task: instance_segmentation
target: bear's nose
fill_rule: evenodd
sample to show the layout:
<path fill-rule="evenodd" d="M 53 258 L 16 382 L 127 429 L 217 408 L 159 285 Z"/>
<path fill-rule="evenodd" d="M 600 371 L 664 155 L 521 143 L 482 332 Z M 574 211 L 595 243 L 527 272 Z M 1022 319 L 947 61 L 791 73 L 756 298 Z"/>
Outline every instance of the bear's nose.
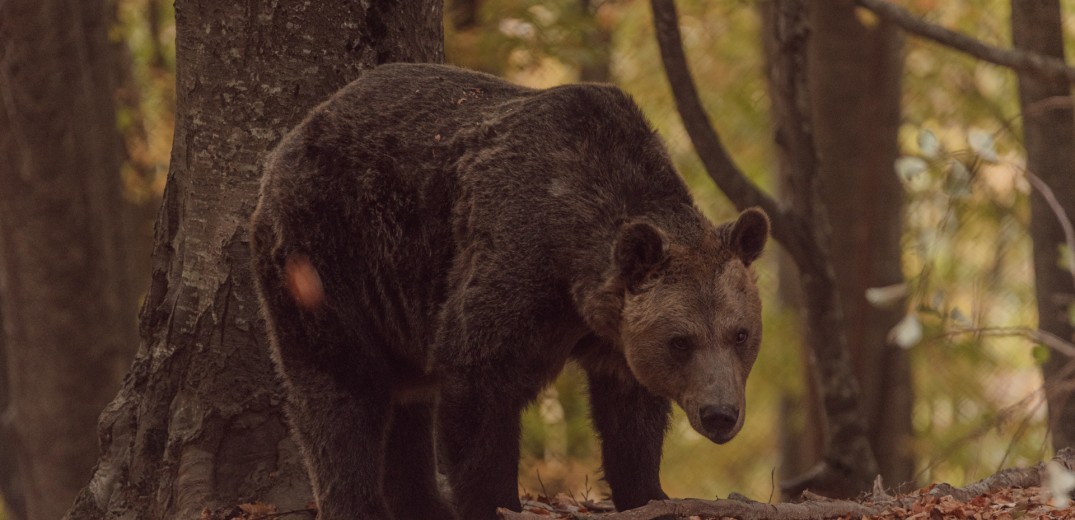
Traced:
<path fill-rule="evenodd" d="M 736 407 L 729 405 L 706 405 L 700 409 L 700 419 L 705 430 L 712 436 L 722 438 L 727 438 L 738 421 L 739 411 Z"/>

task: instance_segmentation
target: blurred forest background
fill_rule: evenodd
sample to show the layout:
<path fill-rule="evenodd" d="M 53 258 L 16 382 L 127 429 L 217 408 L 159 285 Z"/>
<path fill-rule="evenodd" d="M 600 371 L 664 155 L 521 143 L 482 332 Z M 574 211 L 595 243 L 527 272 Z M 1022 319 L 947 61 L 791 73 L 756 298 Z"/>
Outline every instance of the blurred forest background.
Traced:
<path fill-rule="evenodd" d="M 811 79 L 820 160 L 850 161 L 863 175 L 842 181 L 833 175 L 822 190 L 831 207 L 832 247 L 841 284 L 854 372 L 864 390 L 863 407 L 878 463 L 890 486 L 912 487 L 937 480 L 962 484 L 1010 467 L 1040 462 L 1053 451 L 1041 365 L 1066 360 L 1055 350 L 1067 344 L 1039 334 L 1031 220 L 1032 179 L 1029 175 L 1017 73 L 896 31 L 864 8 L 851 9 L 852 22 L 878 39 L 864 44 L 860 34 L 837 29 L 848 20 L 816 20 L 813 36 L 837 46 L 841 38 L 869 53 L 859 61 L 824 62 L 842 51 L 821 51 Z M 578 81 L 612 82 L 632 95 L 664 139 L 703 212 L 717 222 L 733 218 L 738 212 L 712 181 L 681 121 L 658 50 L 650 3 L 640 0 L 448 0 L 445 6 L 445 53 L 447 62 L 496 74 L 536 88 Z M 765 306 L 765 336 L 761 354 L 748 385 L 746 423 L 737 439 L 718 447 L 694 432 L 678 412 L 666 442 L 662 478 L 669 495 L 710 498 L 738 492 L 761 501 L 781 495 L 780 484 L 805 473 L 821 458 L 825 433 L 819 419 L 817 382 L 811 379 L 802 305 L 792 264 L 775 244 L 756 268 Z M 107 53 L 115 86 L 115 120 L 122 149 L 120 216 L 125 224 L 121 244 L 126 256 L 132 334 L 136 307 L 149 289 L 153 228 L 168 173 L 175 118 L 175 15 L 170 1 L 113 0 L 107 12 Z M 767 73 L 767 3 L 751 0 L 681 0 L 677 3 L 683 44 L 703 104 L 723 142 L 744 174 L 771 194 L 792 191 L 774 141 L 774 109 Z M 583 373 L 571 366 L 525 414 L 520 475 L 524 492 L 599 497 L 607 491 L 600 480 L 600 449 L 588 420 Z M 1013 15 L 1009 0 L 905 0 L 896 2 L 922 18 L 1001 47 L 1011 46 Z M 1068 55 L 1075 44 L 1075 1 L 1065 0 L 1062 28 Z M 0 474 L 4 471 L 13 444 L 0 435 Z M 1072 252 L 1054 246 L 1052 263 L 1065 269 Z M 118 390 L 119 377 L 99 384 L 106 396 L 93 414 Z M 115 374 L 127 371 L 134 348 L 117 355 Z M 96 460 L 95 433 L 87 431 L 89 459 Z M 1053 101 L 1071 119 L 1070 97 Z M 861 82 L 860 103 L 840 88 L 854 87 Z M 1075 193 L 1056 190 L 1058 199 L 1075 200 Z M 18 397 L 0 391 L 0 406 Z M 877 140 L 865 124 L 880 128 Z"/>
<path fill-rule="evenodd" d="M 1028 196 L 1016 76 L 1012 72 L 914 38 L 903 39 L 902 95 L 898 137 L 902 155 L 925 159 L 920 171 L 902 166 L 903 179 L 886 198 L 906 197 L 899 251 L 910 292 L 905 310 L 920 321 L 923 339 L 906 344 L 913 388 L 912 434 L 902 439 L 914 462 L 913 482 L 970 482 L 1005 467 L 1038 462 L 1050 452 L 1040 366 L 1048 349 L 1020 336 L 1017 330 L 1036 326 Z M 505 76 L 521 83 L 541 87 L 582 80 L 613 82 L 633 95 L 664 139 L 703 211 L 716 221 L 734 218 L 736 211 L 707 176 L 684 130 L 662 68 L 648 2 L 567 0 L 559 1 L 460 1 L 448 13 L 446 52 L 449 62 Z M 748 382 L 747 421 L 741 434 L 725 446 L 717 446 L 695 433 L 678 414 L 666 443 L 662 479 L 670 496 L 714 497 L 739 492 L 759 500 L 780 495 L 779 480 L 804 472 L 817 457 L 816 433 L 809 432 L 809 393 L 804 362 L 800 308 L 781 304 L 780 256 L 768 253 L 757 270 L 765 304 L 765 338 L 757 366 Z M 758 1 L 678 1 L 684 46 L 705 107 L 729 151 L 752 180 L 776 192 L 778 184 Z M 569 369 L 525 416 L 523 484 L 531 493 L 598 491 L 599 450 L 588 422 L 583 374 Z M 1010 3 L 993 0 L 949 2 L 913 0 L 900 3 L 934 22 L 1000 45 L 1010 40 Z M 1068 5 L 1067 44 L 1075 44 L 1075 5 Z M 863 293 L 853 305 L 869 305 Z M 839 82 L 851 79 L 835 75 L 827 81 Z M 862 9 L 867 24 L 878 22 Z M 834 244 L 855 238 L 834 236 Z M 872 74 L 850 68 L 846 74 Z"/>

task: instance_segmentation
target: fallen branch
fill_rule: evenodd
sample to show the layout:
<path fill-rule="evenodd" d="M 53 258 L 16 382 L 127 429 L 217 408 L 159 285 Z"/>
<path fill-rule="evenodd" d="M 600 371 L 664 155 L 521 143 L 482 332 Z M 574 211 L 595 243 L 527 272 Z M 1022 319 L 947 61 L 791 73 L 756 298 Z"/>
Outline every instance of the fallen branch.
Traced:
<path fill-rule="evenodd" d="M 1062 78 L 1071 83 L 1075 83 L 1075 69 L 1060 59 L 1013 48 L 1003 48 L 992 46 L 966 35 L 923 20 L 903 8 L 885 0 L 856 0 L 856 3 L 872 12 L 882 19 L 898 26 L 907 32 L 922 37 L 990 63 L 1050 78 Z"/>

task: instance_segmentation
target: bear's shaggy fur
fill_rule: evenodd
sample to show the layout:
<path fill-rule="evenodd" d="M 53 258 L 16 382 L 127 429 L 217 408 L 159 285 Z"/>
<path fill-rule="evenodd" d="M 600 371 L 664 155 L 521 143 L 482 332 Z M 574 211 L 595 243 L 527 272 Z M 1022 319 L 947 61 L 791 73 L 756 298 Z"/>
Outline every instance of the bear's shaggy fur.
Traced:
<path fill-rule="evenodd" d="M 699 213 L 659 140 L 629 97 L 614 87 L 585 84 L 533 91 L 490 76 L 445 66 L 399 64 L 372 69 L 317 108 L 282 140 L 267 162 L 252 226 L 253 265 L 277 367 L 285 383 L 292 426 L 305 455 L 322 519 L 495 518 L 496 507 L 520 508 L 517 485 L 521 411 L 572 357 L 587 371 L 593 422 L 601 437 L 604 475 L 620 510 L 665 497 L 657 473 L 672 399 L 682 406 L 695 429 L 717 442 L 729 441 L 742 426 L 744 383 L 756 357 L 761 336 L 760 301 L 748 266 L 762 251 L 770 226 L 763 212 L 748 209 L 734 222 L 715 227 Z M 438 458 L 452 488 L 451 507 L 438 494 L 435 475 Z"/>

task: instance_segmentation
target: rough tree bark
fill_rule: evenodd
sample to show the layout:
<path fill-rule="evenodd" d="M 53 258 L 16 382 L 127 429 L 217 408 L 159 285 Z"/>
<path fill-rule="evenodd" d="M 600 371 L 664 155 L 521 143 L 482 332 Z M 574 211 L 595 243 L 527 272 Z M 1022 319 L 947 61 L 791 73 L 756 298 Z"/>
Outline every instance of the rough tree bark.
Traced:
<path fill-rule="evenodd" d="M 120 217 L 119 147 L 107 35 L 109 17 L 103 1 L 13 0 L 0 3 L 0 159 L 0 290 L 10 406 L 5 422 L 12 424 L 27 518 L 52 520 L 62 515 L 91 474 L 97 451 L 94 429 L 99 412 L 116 391 L 135 347 L 134 305 L 127 278 Z"/>
<path fill-rule="evenodd" d="M 818 371 L 819 392 L 825 417 L 826 439 L 822 462 L 798 483 L 812 490 L 836 496 L 853 495 L 868 488 L 876 472 L 876 463 L 868 441 L 860 404 L 860 392 L 850 365 L 842 313 L 829 251 L 830 226 L 819 189 L 819 171 L 811 119 L 806 56 L 809 28 L 804 0 L 782 0 L 773 3 L 772 10 L 777 52 L 769 68 L 775 117 L 777 122 L 776 141 L 794 169 L 790 206 L 786 210 L 746 178 L 737 168 L 721 144 L 700 103 L 683 54 L 673 0 L 652 0 L 656 32 L 665 68 L 684 124 L 709 175 L 738 208 L 758 206 L 770 214 L 774 237 L 794 259 L 800 272 L 808 332 L 813 341 L 813 361 Z"/>
<path fill-rule="evenodd" d="M 1065 215 L 1058 216 L 1039 188 L 1031 193 L 1031 216 L 1030 233 L 1033 244 L 1035 287 L 1040 329 L 1068 341 L 1075 340 L 1068 308 L 1075 303 L 1075 284 L 1070 273 L 1060 265 L 1060 247 L 1066 242 L 1061 218 L 1070 221 L 1075 217 L 1075 119 L 1070 101 L 1071 87 L 1069 82 L 1062 76 L 1045 77 L 1024 72 L 1018 72 L 1019 94 L 1029 175 L 1035 176 L 1052 191 Z M 1064 48 L 1061 9 L 1058 0 L 1012 0 L 1012 35 L 1015 48 L 1063 60 Z M 1075 446 L 1075 377 L 1067 367 L 1073 360 L 1054 351 L 1042 367 L 1049 413 L 1049 429 L 1055 449 Z M 1069 102 L 1059 105 L 1046 103 L 1052 98 L 1069 98 Z"/>
<path fill-rule="evenodd" d="M 7 520 L 26 520 L 26 509 L 25 498 L 22 487 L 22 478 L 19 470 L 17 452 L 17 440 L 14 428 L 13 415 L 10 411 L 10 393 L 7 374 L 8 366 L 4 338 L 4 334 L 0 331 L 0 508 L 6 515 Z M 0 304 L 0 324 L 3 324 L 2 304 Z"/>
<path fill-rule="evenodd" d="M 903 282 L 901 262 L 902 188 L 892 166 L 899 155 L 897 136 L 901 115 L 902 37 L 896 27 L 884 22 L 867 27 L 856 14 L 854 0 L 833 0 L 822 9 L 809 10 L 811 32 L 808 48 L 809 82 L 822 196 L 832 227 L 832 261 L 844 316 L 844 327 L 854 371 L 861 389 L 868 436 L 885 482 L 892 486 L 913 479 L 914 466 L 910 450 L 913 399 L 908 352 L 887 342 L 887 335 L 903 316 L 902 306 L 879 309 L 865 299 L 866 289 Z"/>
<path fill-rule="evenodd" d="M 267 344 L 248 270 L 247 219 L 256 202 L 260 161 L 284 132 L 299 121 L 306 111 L 366 69 L 387 61 L 442 61 L 441 3 L 436 0 L 376 3 L 273 1 L 208 3 L 179 0 L 177 4 L 177 119 L 170 171 L 162 208 L 157 221 L 151 288 L 141 312 L 142 345 L 123 387 L 102 416 L 98 428 L 103 448 L 96 472 L 67 517 L 74 519 L 125 518 L 197 518 L 204 507 L 215 508 L 258 499 L 287 509 L 302 508 L 310 499 L 307 475 L 285 425 L 279 389 L 269 361 Z"/>

